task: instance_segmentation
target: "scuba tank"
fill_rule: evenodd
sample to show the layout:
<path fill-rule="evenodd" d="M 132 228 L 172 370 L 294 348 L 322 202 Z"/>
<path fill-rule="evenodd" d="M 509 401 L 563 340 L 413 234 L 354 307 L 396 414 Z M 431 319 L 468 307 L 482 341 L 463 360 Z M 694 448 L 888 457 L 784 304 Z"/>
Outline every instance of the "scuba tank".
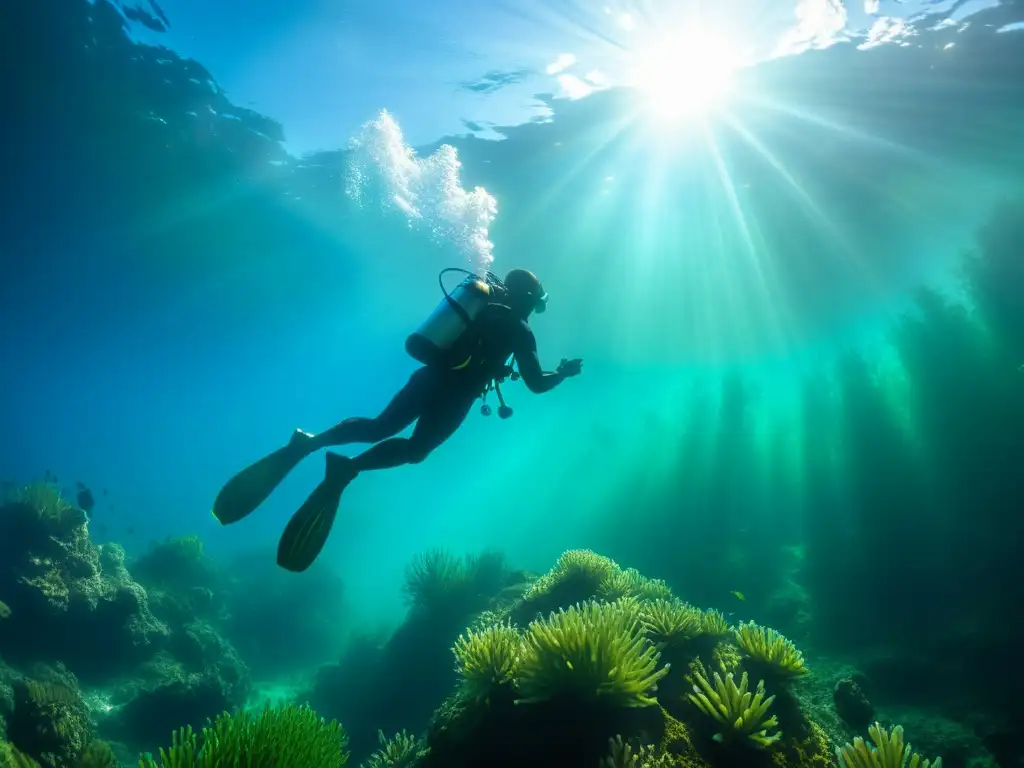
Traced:
<path fill-rule="evenodd" d="M 439 273 L 438 280 L 444 297 L 417 330 L 408 337 L 405 344 L 407 353 L 422 364 L 456 369 L 467 363 L 471 354 L 462 343 L 474 321 L 488 305 L 504 305 L 506 291 L 505 285 L 489 271 L 482 277 L 461 268 L 446 268 Z M 442 277 L 449 272 L 463 272 L 468 276 L 450 293 L 446 290 Z"/>

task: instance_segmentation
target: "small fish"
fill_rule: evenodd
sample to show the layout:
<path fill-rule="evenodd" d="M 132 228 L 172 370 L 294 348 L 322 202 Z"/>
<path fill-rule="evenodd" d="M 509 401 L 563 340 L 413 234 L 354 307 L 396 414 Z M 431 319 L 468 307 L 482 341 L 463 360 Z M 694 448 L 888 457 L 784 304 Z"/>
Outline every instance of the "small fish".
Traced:
<path fill-rule="evenodd" d="M 78 492 L 76 496 L 77 503 L 80 508 L 90 515 L 95 506 L 95 501 L 91 491 L 87 488 L 83 486 Z"/>
<path fill-rule="evenodd" d="M 745 597 L 743 593 L 739 591 L 731 591 L 730 594 L 731 594 L 739 600 L 741 601 L 745 601 Z"/>
<path fill-rule="evenodd" d="M 134 527 L 130 526 L 126 528 L 126 533 L 129 535 L 134 535 L 135 531 Z"/>
<path fill-rule="evenodd" d="M 80 491 L 82 490 L 86 490 L 86 485 L 80 480 L 76 482 L 76 489 Z"/>
<path fill-rule="evenodd" d="M 108 492 L 108 490 L 107 488 L 103 488 L 102 490 L 102 494 L 104 497 L 107 496 Z"/>
<path fill-rule="evenodd" d="M 103 523 L 99 523 L 97 527 L 97 532 L 100 534 L 105 535 L 109 530 L 107 525 Z"/>

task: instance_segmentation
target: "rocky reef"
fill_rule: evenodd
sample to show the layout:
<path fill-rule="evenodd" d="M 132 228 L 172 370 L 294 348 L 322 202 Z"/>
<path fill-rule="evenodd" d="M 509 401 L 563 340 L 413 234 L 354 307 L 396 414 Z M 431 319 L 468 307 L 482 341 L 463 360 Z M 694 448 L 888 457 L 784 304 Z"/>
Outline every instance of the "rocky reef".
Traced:
<path fill-rule="evenodd" d="M 769 766 L 942 766 L 912 751 L 894 714 L 928 755 L 943 753 L 948 765 L 992 765 L 978 736 L 952 721 L 926 717 L 917 710 L 886 710 L 870 701 L 871 680 L 848 665 L 807 659 L 794 642 L 773 628 L 693 605 L 664 583 L 589 550 L 569 550 L 543 575 L 513 570 L 498 551 L 462 556 L 435 549 L 415 558 L 406 569 L 407 619 L 390 635 L 351 631 L 342 646 L 342 586 L 331 573 L 313 576 L 324 589 L 305 590 L 264 573 L 257 591 L 215 564 L 196 536 L 161 541 L 130 563 L 118 544 L 93 544 L 85 515 L 45 482 L 23 488 L 0 507 L 1 652 L 9 665 L 0 667 L 1 766 L 172 766 L 246 764 L 324 768 L 358 761 L 368 768 L 403 766 L 459 768 L 536 765 L 618 768 Z M 288 656 L 330 656 L 339 660 L 309 671 L 307 687 L 292 700 L 255 713 L 246 706 L 255 699 L 249 657 L 267 681 L 302 674 L 302 664 L 286 665 Z M 804 601 L 798 612 L 783 611 L 802 631 L 810 617 Z M 259 641 L 278 643 L 284 648 L 266 651 Z M 267 628 L 286 623 L 302 633 Z"/>
<path fill-rule="evenodd" d="M 32 759 L 59 766 L 77 766 L 81 760 L 98 760 L 94 736 L 99 733 L 113 741 L 122 755 L 131 755 L 164 739 L 169 732 L 187 724 L 201 727 L 210 718 L 243 705 L 249 693 L 248 668 L 219 629 L 214 592 L 193 577 L 208 566 L 198 539 L 172 540 L 155 546 L 138 562 L 137 577 L 130 572 L 122 546 L 92 543 L 87 515 L 62 497 L 55 485 L 42 481 L 17 490 L 0 508 L 0 592 L 4 599 L 0 653 L 9 665 L 0 679 L 6 735 L 13 747 Z"/>

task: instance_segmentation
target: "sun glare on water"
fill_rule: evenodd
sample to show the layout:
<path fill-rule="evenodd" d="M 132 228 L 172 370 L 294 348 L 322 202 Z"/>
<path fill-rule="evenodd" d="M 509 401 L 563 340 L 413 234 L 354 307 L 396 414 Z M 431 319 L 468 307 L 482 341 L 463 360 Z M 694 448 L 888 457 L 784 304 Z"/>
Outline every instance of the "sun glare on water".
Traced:
<path fill-rule="evenodd" d="M 726 98 L 732 89 L 732 74 L 740 63 L 735 51 L 723 40 L 697 26 L 686 31 L 650 40 L 634 53 L 635 66 L 632 76 L 632 85 L 646 94 L 648 105 L 653 117 L 660 122 L 671 122 L 689 116 L 701 114 Z"/>

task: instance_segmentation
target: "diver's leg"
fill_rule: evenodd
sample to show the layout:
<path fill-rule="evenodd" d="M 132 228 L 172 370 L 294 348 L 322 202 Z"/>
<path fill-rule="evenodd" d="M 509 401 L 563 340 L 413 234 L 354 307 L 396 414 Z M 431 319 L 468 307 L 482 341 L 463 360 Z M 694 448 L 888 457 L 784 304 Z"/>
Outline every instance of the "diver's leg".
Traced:
<path fill-rule="evenodd" d="M 235 475 L 219 493 L 213 508 L 214 516 L 223 524 L 233 523 L 251 514 L 273 491 L 303 458 L 322 447 L 355 442 L 376 442 L 399 432 L 415 420 L 433 392 L 434 373 L 422 368 L 412 374 L 409 380 L 379 416 L 373 419 L 359 418 L 346 420 L 319 435 L 312 435 L 296 429 L 287 444 Z"/>
<path fill-rule="evenodd" d="M 406 464 L 422 462 L 431 452 L 447 440 L 462 424 L 477 397 L 460 394 L 447 396 L 443 399 L 428 406 L 420 416 L 411 438 L 393 438 L 384 440 L 353 459 L 353 469 L 357 472 L 389 468 Z"/>
<path fill-rule="evenodd" d="M 358 443 L 376 443 L 394 435 L 406 428 L 419 416 L 432 390 L 432 378 L 434 374 L 424 367 L 413 373 L 406 385 L 399 391 L 381 413 L 375 418 L 358 417 L 346 419 L 331 428 L 313 436 L 307 436 L 306 445 L 309 453 L 324 447 Z"/>

